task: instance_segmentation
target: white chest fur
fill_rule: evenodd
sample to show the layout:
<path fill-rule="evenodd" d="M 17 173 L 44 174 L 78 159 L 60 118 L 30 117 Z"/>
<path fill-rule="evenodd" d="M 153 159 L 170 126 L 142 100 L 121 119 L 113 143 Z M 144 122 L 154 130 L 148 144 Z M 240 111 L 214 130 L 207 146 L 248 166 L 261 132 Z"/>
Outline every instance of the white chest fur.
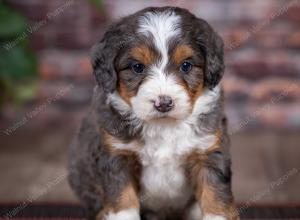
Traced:
<path fill-rule="evenodd" d="M 143 137 L 145 144 L 138 153 L 142 161 L 143 169 L 141 181 L 143 202 L 145 206 L 155 210 L 170 206 L 174 208 L 179 208 L 186 204 L 192 193 L 185 176 L 183 165 L 184 157 L 193 150 L 198 149 L 205 150 L 214 144 L 216 140 L 214 135 L 198 136 L 193 129 L 193 126 L 186 121 L 183 122 L 174 124 L 164 123 L 159 124 L 155 123 L 146 125 L 143 130 Z"/>

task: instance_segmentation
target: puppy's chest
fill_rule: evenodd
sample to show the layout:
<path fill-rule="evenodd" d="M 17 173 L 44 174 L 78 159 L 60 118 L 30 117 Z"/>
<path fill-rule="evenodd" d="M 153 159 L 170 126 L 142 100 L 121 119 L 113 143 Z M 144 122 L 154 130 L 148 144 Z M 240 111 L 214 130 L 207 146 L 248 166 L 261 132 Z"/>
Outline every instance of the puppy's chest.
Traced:
<path fill-rule="evenodd" d="M 214 134 L 200 135 L 196 133 L 192 124 L 186 123 L 182 123 L 175 126 L 169 126 L 147 125 L 143 128 L 142 135 L 142 141 L 134 141 L 125 144 L 117 141 L 112 142 L 115 148 L 130 150 L 136 152 L 140 159 L 142 166 L 142 172 L 140 180 L 142 193 L 140 193 L 142 204 L 147 207 L 156 210 L 167 207 L 178 208 L 182 208 L 188 201 L 192 194 L 186 177 L 184 165 L 186 156 L 196 150 L 204 150 L 210 147 L 216 142 L 216 138 Z"/>
<path fill-rule="evenodd" d="M 144 134 L 144 145 L 138 153 L 142 164 L 142 175 L 140 180 L 142 192 L 141 194 L 143 203 L 143 205 L 154 210 L 158 210 L 162 208 L 167 208 L 164 206 L 183 206 L 183 203 L 187 202 L 191 194 L 190 190 L 188 188 L 183 165 L 184 157 L 187 152 L 184 152 L 183 145 L 186 140 L 182 135 L 178 136 L 165 130 L 160 130 L 159 132 L 147 131 Z"/>
<path fill-rule="evenodd" d="M 143 204 L 152 209 L 159 209 L 168 206 L 175 208 L 182 208 L 188 201 L 192 194 L 188 181 L 186 177 L 184 165 L 186 156 L 196 149 L 205 149 L 213 144 L 214 140 L 214 136 L 200 137 L 189 124 L 181 124 L 180 126 L 168 127 L 158 127 L 154 126 L 144 127 L 143 134 L 144 143 L 138 152 L 143 168 L 140 183 L 141 183 Z"/>

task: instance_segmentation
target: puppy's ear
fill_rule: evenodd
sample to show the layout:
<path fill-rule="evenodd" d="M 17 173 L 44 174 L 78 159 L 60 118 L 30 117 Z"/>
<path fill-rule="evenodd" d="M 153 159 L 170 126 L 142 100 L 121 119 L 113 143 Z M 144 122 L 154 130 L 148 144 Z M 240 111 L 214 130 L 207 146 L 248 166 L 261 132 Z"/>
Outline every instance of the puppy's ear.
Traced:
<path fill-rule="evenodd" d="M 196 39 L 198 45 L 200 49 L 205 55 L 205 73 L 204 80 L 205 84 L 208 88 L 213 89 L 220 81 L 223 75 L 224 71 L 224 61 L 223 42 L 222 38 L 213 30 L 207 22 L 201 19 L 198 19 L 198 26 L 196 30 L 197 34 Z"/>
<path fill-rule="evenodd" d="M 115 90 L 117 81 L 117 76 L 114 65 L 114 61 L 116 57 L 119 50 L 120 38 L 121 38 L 120 34 L 115 33 L 117 32 L 116 27 L 112 26 L 108 32 L 106 32 L 103 38 L 99 43 L 92 47 L 91 52 L 91 61 L 95 78 L 98 83 L 101 88 L 102 86 L 104 93 L 111 93 Z"/>

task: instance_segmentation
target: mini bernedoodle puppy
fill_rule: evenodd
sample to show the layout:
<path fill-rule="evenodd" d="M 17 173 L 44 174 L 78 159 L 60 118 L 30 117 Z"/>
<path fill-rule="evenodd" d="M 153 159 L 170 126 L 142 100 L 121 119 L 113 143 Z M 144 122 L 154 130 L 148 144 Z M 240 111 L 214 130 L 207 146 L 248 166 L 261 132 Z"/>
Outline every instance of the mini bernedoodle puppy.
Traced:
<path fill-rule="evenodd" d="M 94 90 L 92 106 L 82 125 L 78 135 L 71 148 L 69 181 L 71 186 L 87 209 L 90 219 L 105 220 L 150 220 L 181 219 L 188 220 L 211 219 L 218 220 L 239 218 L 233 202 L 231 187 L 231 176 L 229 146 L 226 128 L 226 120 L 223 109 L 223 97 L 219 82 L 224 72 L 223 51 L 223 41 L 205 21 L 196 17 L 185 9 L 174 7 L 163 7 L 161 8 L 147 8 L 124 18 L 110 27 L 102 39 L 92 50 L 92 63 L 94 74 L 98 84 Z"/>

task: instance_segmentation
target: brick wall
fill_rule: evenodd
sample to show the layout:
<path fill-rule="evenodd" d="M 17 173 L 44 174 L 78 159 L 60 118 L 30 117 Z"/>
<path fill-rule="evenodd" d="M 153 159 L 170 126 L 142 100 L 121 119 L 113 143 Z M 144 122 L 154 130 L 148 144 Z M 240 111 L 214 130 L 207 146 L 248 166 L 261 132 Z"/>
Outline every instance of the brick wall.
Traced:
<path fill-rule="evenodd" d="M 29 0 L 23 1 L 9 0 L 10 4 L 26 15 L 33 27 L 40 21 L 47 20 L 31 35 L 33 47 L 39 52 L 40 70 L 42 76 L 52 80 L 61 77 L 90 77 L 90 67 L 87 52 L 91 45 L 99 39 L 110 22 L 120 17 L 131 13 L 148 6 L 174 5 L 187 8 L 198 16 L 208 20 L 224 39 L 226 52 L 226 71 L 223 83 L 226 93 L 227 102 L 226 107 L 230 120 L 230 131 L 234 133 L 242 130 L 255 128 L 290 129 L 300 129 L 300 89 L 299 85 L 300 75 L 300 0 L 281 1 L 277 0 L 254 0 L 250 1 L 230 0 L 225 1 L 211 0 L 200 0 L 184 1 L 180 0 L 158 1 L 142 1 L 138 0 L 126 1 L 121 0 L 105 1 L 106 15 L 85 0 L 53 0 L 49 1 Z"/>
<path fill-rule="evenodd" d="M 33 0 L 26 0 L 22 1 L 16 0 L 8 0 L 9 4 L 24 14 L 28 19 L 30 23 L 30 27 L 34 29 L 33 34 L 29 34 L 32 38 L 32 45 L 35 50 L 56 49 L 60 49 L 62 50 L 67 49 L 72 50 L 76 49 L 76 50 L 89 48 L 91 44 L 97 40 L 97 36 L 101 35 L 103 31 L 103 25 L 106 23 L 104 14 L 87 0 L 53 0 L 49 1 Z"/>

